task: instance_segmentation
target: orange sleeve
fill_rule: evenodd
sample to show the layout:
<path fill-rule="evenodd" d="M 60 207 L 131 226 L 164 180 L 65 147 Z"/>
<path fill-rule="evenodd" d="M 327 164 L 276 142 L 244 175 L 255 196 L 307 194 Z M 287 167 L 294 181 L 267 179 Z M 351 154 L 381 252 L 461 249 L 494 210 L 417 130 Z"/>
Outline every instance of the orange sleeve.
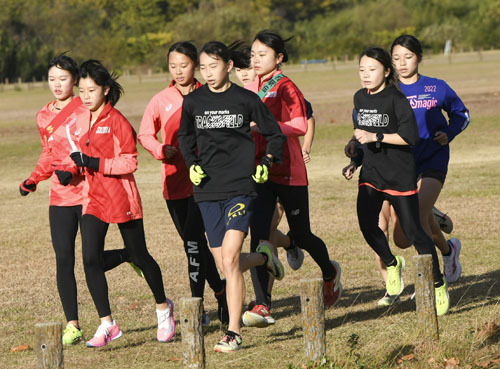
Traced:
<path fill-rule="evenodd" d="M 41 181 L 45 180 L 51 177 L 53 172 L 52 163 L 52 154 L 47 142 L 46 130 L 38 125 L 38 127 L 40 134 L 42 149 L 40 156 L 33 172 L 31 173 L 30 178 L 37 184 Z"/>
<path fill-rule="evenodd" d="M 161 128 L 160 114 L 159 114 L 157 102 L 156 98 L 153 98 L 148 105 L 142 118 L 138 136 L 138 139 L 141 144 L 155 159 L 160 160 L 165 158 L 163 151 L 163 144 L 158 140 L 157 135 Z"/>

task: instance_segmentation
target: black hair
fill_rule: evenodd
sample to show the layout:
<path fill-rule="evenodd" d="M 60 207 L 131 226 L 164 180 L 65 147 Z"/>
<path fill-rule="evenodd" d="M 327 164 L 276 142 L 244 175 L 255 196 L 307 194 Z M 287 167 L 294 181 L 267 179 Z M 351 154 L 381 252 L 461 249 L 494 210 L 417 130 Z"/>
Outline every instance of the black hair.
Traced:
<path fill-rule="evenodd" d="M 285 43 L 291 40 L 293 36 L 287 39 L 283 39 L 279 34 L 268 30 L 263 30 L 258 33 L 255 37 L 253 41 L 257 40 L 274 50 L 276 55 L 283 54 L 283 58 L 282 62 L 288 62 L 288 56 L 287 52 L 285 48 Z"/>
<path fill-rule="evenodd" d="M 205 53 L 216 58 L 220 58 L 226 63 L 233 59 L 238 49 L 243 45 L 243 41 L 236 41 L 227 46 L 223 43 L 218 41 L 210 41 L 205 44 L 200 51 L 200 54 Z"/>
<path fill-rule="evenodd" d="M 398 37 L 397 37 L 392 44 L 391 49 L 391 54 L 392 54 L 394 47 L 398 45 L 403 47 L 409 50 L 414 53 L 417 57 L 419 63 L 422 59 L 423 55 L 423 51 L 422 46 L 420 42 L 415 36 L 409 35 L 402 35 Z"/>
<path fill-rule="evenodd" d="M 174 43 L 169 49 L 168 52 L 168 58 L 172 52 L 177 52 L 182 54 L 190 58 L 193 62 L 196 67 L 198 64 L 198 53 L 196 47 L 189 41 L 182 41 Z"/>
<path fill-rule="evenodd" d="M 110 73 L 99 60 L 95 60 L 91 59 L 86 61 L 81 64 L 80 69 L 80 74 L 79 79 L 84 78 L 90 77 L 94 80 L 96 84 L 104 88 L 109 87 L 109 92 L 106 96 L 106 103 L 110 102 L 113 107 L 116 104 L 123 93 L 123 89 L 121 85 L 116 81 L 118 77 L 115 72 Z"/>
<path fill-rule="evenodd" d="M 251 64 L 251 48 L 248 46 L 245 47 L 239 50 L 235 50 L 233 53 L 233 58 L 234 66 L 237 68 L 245 69 L 250 68 Z"/>
<path fill-rule="evenodd" d="M 51 59 L 48 65 L 48 70 L 55 66 L 60 69 L 67 71 L 71 74 L 74 80 L 77 81 L 79 74 L 78 66 L 75 60 L 70 57 L 66 55 L 65 56 L 66 52 L 65 52 L 58 55 Z"/>
<path fill-rule="evenodd" d="M 390 55 L 386 49 L 376 46 L 372 46 L 374 47 L 369 47 L 364 50 L 361 54 L 359 60 L 364 56 L 372 58 L 376 60 L 382 64 L 385 70 L 389 69 L 390 72 L 386 79 L 387 84 L 392 85 L 399 89 L 399 85 L 397 77 L 394 66 L 393 67 L 392 59 Z"/>

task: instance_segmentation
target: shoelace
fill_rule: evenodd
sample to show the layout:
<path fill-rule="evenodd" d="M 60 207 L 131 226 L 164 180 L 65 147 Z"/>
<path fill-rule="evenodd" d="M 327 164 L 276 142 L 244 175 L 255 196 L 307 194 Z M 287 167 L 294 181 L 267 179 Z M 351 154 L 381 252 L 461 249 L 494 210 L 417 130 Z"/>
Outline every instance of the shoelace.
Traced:
<path fill-rule="evenodd" d="M 170 316 L 170 306 L 166 311 L 166 312 L 161 315 L 158 316 L 158 320 L 159 322 L 158 324 L 159 328 L 168 328 L 169 324 L 168 325 L 169 321 L 168 320 Z"/>
<path fill-rule="evenodd" d="M 109 333 L 108 328 L 107 328 L 102 325 L 101 324 L 98 328 L 96 333 L 95 336 L 102 335 L 104 335 L 106 339 L 109 337 Z"/>

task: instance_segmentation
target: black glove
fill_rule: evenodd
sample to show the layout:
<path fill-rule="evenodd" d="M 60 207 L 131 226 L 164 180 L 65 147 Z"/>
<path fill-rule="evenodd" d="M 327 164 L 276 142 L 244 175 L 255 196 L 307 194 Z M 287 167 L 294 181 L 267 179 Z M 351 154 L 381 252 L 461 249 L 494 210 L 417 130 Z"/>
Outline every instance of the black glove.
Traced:
<path fill-rule="evenodd" d="M 61 184 L 61 185 L 66 186 L 68 185 L 73 177 L 72 173 L 68 171 L 56 170 L 55 172 Z"/>
<path fill-rule="evenodd" d="M 25 196 L 29 194 L 30 193 L 35 191 L 37 186 L 36 183 L 31 180 L 32 179 L 27 179 L 21 183 L 19 187 L 20 193 L 23 196 Z"/>
<path fill-rule="evenodd" d="M 270 168 L 273 162 L 273 158 L 272 160 L 269 156 L 266 155 L 261 158 L 260 165 L 264 165 L 268 168 Z"/>
<path fill-rule="evenodd" d="M 78 167 L 87 167 L 93 169 L 97 171 L 99 170 L 100 160 L 99 158 L 96 158 L 88 156 L 81 152 L 77 151 L 71 153 L 70 156 L 75 163 Z"/>

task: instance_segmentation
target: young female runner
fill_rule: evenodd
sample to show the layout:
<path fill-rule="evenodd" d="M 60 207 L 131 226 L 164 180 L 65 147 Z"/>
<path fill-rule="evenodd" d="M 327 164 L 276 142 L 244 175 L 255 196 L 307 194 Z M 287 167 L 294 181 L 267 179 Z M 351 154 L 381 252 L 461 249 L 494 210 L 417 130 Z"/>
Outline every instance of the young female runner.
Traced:
<path fill-rule="evenodd" d="M 363 88 L 354 95 L 354 139 L 362 145 L 363 154 L 357 205 L 358 221 L 365 240 L 379 256 L 387 267 L 387 279 L 386 288 L 388 295 L 399 295 L 404 287 L 402 276 L 404 265 L 404 258 L 392 254 L 385 234 L 379 227 L 379 216 L 384 200 L 388 201 L 394 208 L 398 216 L 403 230 L 417 250 L 419 254 L 431 254 L 433 259 L 433 270 L 435 287 L 437 315 L 443 315 L 449 310 L 449 302 L 446 281 L 440 273 L 439 260 L 431 238 L 425 232 L 420 221 L 415 164 L 411 148 L 418 142 L 418 127 L 411 107 L 407 99 L 397 88 L 397 82 L 390 55 L 383 48 L 371 47 L 362 52 L 360 59 L 359 74 Z"/>
<path fill-rule="evenodd" d="M 410 101 L 418 123 L 420 139 L 413 151 L 416 163 L 418 181 L 420 214 L 422 224 L 428 235 L 432 235 L 435 244 L 440 250 L 443 256 L 445 278 L 448 283 L 453 283 L 460 277 L 462 268 L 459 259 L 461 243 L 456 237 L 446 241 L 442 233 L 442 229 L 448 233 L 453 229 L 453 224 L 446 215 L 435 208 L 435 204 L 444 184 L 448 167 L 449 157 L 449 143 L 453 138 L 467 127 L 469 123 L 469 112 L 458 96 L 444 81 L 420 75 L 417 70 L 422 58 L 422 48 L 418 39 L 410 35 L 404 35 L 397 38 L 391 47 L 393 63 L 398 72 L 400 88 Z M 391 214 L 394 222 L 394 240 L 397 247 L 405 248 L 411 245 L 401 228 L 396 214 L 385 205 L 381 214 L 382 229 L 387 229 Z M 386 274 L 383 263 L 379 261 L 379 267 L 384 278 Z M 447 112 L 449 119 L 449 124 L 442 113 L 443 110 Z M 379 302 L 383 304 L 391 297 L 386 296 Z"/>
<path fill-rule="evenodd" d="M 147 250 L 142 217 L 142 205 L 133 174 L 137 167 L 136 134 L 129 122 L 114 106 L 122 94 L 122 88 L 113 75 L 97 60 L 88 60 L 81 65 L 78 86 L 83 103 L 88 110 L 86 119 L 89 129 L 79 140 L 80 151 L 71 152 L 71 157 L 75 164 L 85 171 L 85 178 L 88 189 L 84 202 L 82 221 L 82 247 L 85 273 L 88 287 L 97 309 L 101 322 L 94 337 L 86 343 L 88 347 L 101 347 L 122 335 L 120 328 L 112 318 L 108 295 L 108 288 L 102 262 L 105 238 L 110 223 L 117 223 L 126 248 L 132 260 L 143 272 L 146 280 L 154 295 L 158 321 L 157 339 L 163 343 L 172 339 L 175 333 L 175 324 L 173 314 L 173 304 L 165 295 L 161 272 L 159 266 Z"/>
<path fill-rule="evenodd" d="M 242 243 L 247 234 L 251 216 L 253 212 L 253 202 L 256 195 L 254 182 L 264 182 L 268 176 L 268 169 L 274 160 L 281 160 L 281 149 L 285 139 L 270 111 L 255 94 L 232 83 L 229 79 L 229 73 L 233 67 L 232 52 L 240 43 L 233 44 L 229 47 L 220 42 L 213 41 L 204 45 L 200 53 L 200 71 L 207 84 L 187 95 L 184 100 L 180 127 L 178 135 L 181 151 L 190 170 L 190 178 L 194 185 L 194 197 L 200 208 L 209 242 L 217 264 L 227 280 L 227 301 L 229 309 L 229 327 L 224 337 L 215 347 L 215 351 L 228 352 L 237 350 L 241 347 L 240 322 L 245 289 L 242 272 L 256 265 L 263 265 L 279 279 L 283 279 L 284 269 L 280 262 L 274 259 L 270 247 L 262 243 L 253 254 L 241 254 Z M 250 122 L 255 122 L 268 142 L 261 163 L 255 168 L 255 144 L 251 135 Z"/>
<path fill-rule="evenodd" d="M 214 259 L 208 247 L 200 211 L 193 198 L 193 189 L 189 177 L 189 173 L 182 155 L 179 151 L 178 134 L 184 96 L 202 86 L 193 76 L 198 65 L 198 56 L 196 48 L 192 43 L 184 41 L 173 44 L 168 51 L 168 59 L 169 71 L 172 77 L 172 82 L 169 87 L 156 94 L 148 105 L 142 119 L 138 137 L 140 143 L 157 159 L 162 161 L 162 170 L 163 192 L 171 217 L 180 236 L 184 242 L 184 246 L 188 262 L 188 271 L 192 297 L 203 297 L 206 279 L 214 292 L 218 303 L 218 317 L 224 324 L 228 324 L 228 315 L 224 283 L 220 278 Z M 161 130 L 162 143 L 158 140 L 157 135 Z M 204 315 L 204 324 L 210 323 Z"/>
<path fill-rule="evenodd" d="M 285 43 L 281 36 L 273 32 L 263 31 L 256 35 L 252 45 L 252 65 L 258 76 L 257 80 L 246 87 L 258 94 L 274 115 L 287 139 L 283 149 L 283 162 L 272 167 L 269 173 L 269 182 L 257 186 L 258 196 L 255 205 L 255 211 L 257 215 L 253 218 L 251 228 L 252 234 L 251 249 L 255 250 L 260 240 L 269 240 L 271 225 L 277 198 L 282 202 L 290 229 L 290 248 L 298 247 L 307 250 L 321 269 L 324 281 L 324 297 L 326 306 L 333 306 L 340 297 L 342 289 L 340 280 L 341 272 L 339 263 L 330 260 L 327 248 L 323 241 L 312 233 L 310 228 L 307 174 L 299 138 L 307 132 L 306 110 L 303 95 L 297 87 L 289 78 L 284 76 L 280 68 L 281 63 L 288 60 Z M 268 292 L 269 277 L 263 268 L 252 268 L 252 279 L 256 297 L 256 305 L 242 316 L 244 323 L 249 326 L 265 327 L 273 322 L 270 312 L 271 296 Z M 262 157 L 265 141 L 256 133 L 257 151 L 258 160 Z"/>
<path fill-rule="evenodd" d="M 278 228 L 285 210 L 278 198 L 275 211 L 273 215 L 269 240 L 274 249 L 275 257 L 277 253 L 276 247 L 281 247 L 286 249 L 288 263 L 293 270 L 298 270 L 302 265 L 304 258 L 304 252 L 298 247 L 290 247 L 290 237 L 282 233 Z M 245 47 L 235 53 L 234 61 L 235 67 L 235 74 L 244 86 L 249 85 L 258 77 L 251 64 L 251 47 Z M 310 154 L 314 137 L 315 127 L 315 121 L 311 104 L 305 98 L 304 100 L 306 105 L 307 131 L 303 137 L 302 152 L 305 165 L 310 162 Z M 274 282 L 274 278 L 270 276 L 267 292 L 271 295 Z M 271 324 L 275 322 L 269 314 L 264 325 Z M 252 310 L 255 305 L 255 299 L 248 304 L 248 310 Z"/>
<path fill-rule="evenodd" d="M 73 89 L 78 79 L 78 67 L 75 61 L 67 55 L 61 54 L 50 60 L 48 68 L 48 79 L 49 87 L 56 100 L 49 103 L 39 111 L 36 118 L 41 138 L 42 151 L 34 171 L 20 186 L 21 195 L 25 196 L 36 190 L 37 185 L 40 181 L 52 178 L 50 194 L 49 216 L 52 242 L 56 257 L 57 284 L 60 298 L 68 324 L 64 330 L 62 340 L 66 346 L 80 342 L 83 336 L 78 319 L 77 289 L 74 271 L 75 259 L 75 240 L 82 212 L 82 191 L 85 179 L 76 171 L 72 161 L 67 155 L 72 151 L 67 138 L 67 128 L 73 132 L 78 131 L 82 133 L 88 129 L 88 125 L 81 124 L 81 116 L 85 114 L 87 110 L 82 104 L 80 98 L 74 96 Z M 103 259 L 104 269 L 108 270 L 113 268 L 125 261 L 130 261 L 126 249 L 105 251 Z"/>
<path fill-rule="evenodd" d="M 457 238 L 445 239 L 433 215 L 433 208 L 444 184 L 448 168 L 450 151 L 449 143 L 468 126 L 470 119 L 468 110 L 457 95 L 446 82 L 438 79 L 424 76 L 419 74 L 418 67 L 422 59 L 422 48 L 418 39 L 410 35 L 404 35 L 397 38 L 391 46 L 392 59 L 399 76 L 399 86 L 410 102 L 417 120 L 420 138 L 419 142 L 413 150 L 416 163 L 419 193 L 419 205 L 422 224 L 427 233 L 431 234 L 436 245 L 440 250 L 443 256 L 445 277 L 448 283 L 455 282 L 460 277 L 462 268 L 459 259 L 461 243 Z M 443 115 L 443 109 L 448 114 L 449 123 Z"/>

